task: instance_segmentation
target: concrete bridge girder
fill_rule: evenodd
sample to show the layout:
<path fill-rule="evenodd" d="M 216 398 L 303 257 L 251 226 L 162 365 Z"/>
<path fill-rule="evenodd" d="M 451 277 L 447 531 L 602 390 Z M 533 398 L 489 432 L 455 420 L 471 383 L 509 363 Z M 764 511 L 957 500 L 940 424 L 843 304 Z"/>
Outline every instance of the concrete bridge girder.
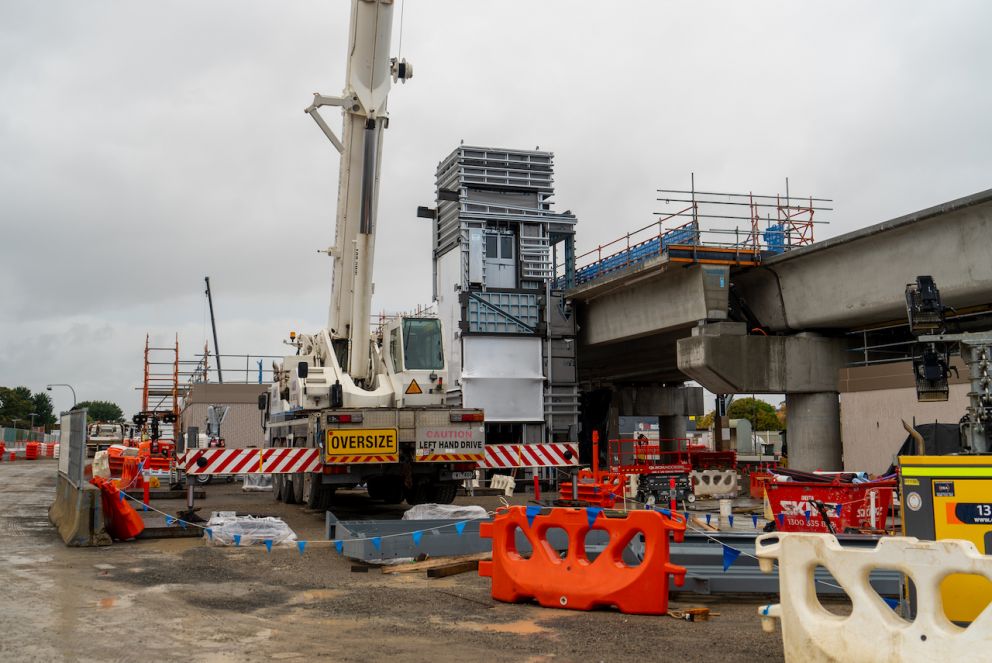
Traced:
<path fill-rule="evenodd" d="M 595 346 L 662 334 L 666 332 L 689 327 L 702 320 L 726 320 L 728 310 L 729 268 L 724 266 L 674 265 L 658 258 L 617 273 L 615 277 L 605 277 L 587 286 L 581 286 L 569 291 L 568 296 L 574 302 L 580 302 L 580 343 L 585 346 Z"/>
<path fill-rule="evenodd" d="M 772 331 L 796 331 L 818 329 L 841 329 L 905 319 L 904 287 L 921 274 L 933 275 L 946 305 L 961 307 L 992 304 L 992 262 L 987 255 L 992 229 L 992 189 L 982 192 L 849 233 L 763 260 L 761 266 L 735 274 L 734 283 L 757 319 Z"/>

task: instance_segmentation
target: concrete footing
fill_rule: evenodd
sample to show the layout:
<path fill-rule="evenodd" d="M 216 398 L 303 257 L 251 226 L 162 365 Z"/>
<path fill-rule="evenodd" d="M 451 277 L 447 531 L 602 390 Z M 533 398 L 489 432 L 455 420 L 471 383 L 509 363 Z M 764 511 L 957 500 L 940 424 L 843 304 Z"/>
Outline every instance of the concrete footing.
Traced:
<path fill-rule="evenodd" d="M 77 489 L 65 476 L 59 473 L 57 479 L 55 500 L 49 509 L 49 519 L 56 527 L 65 544 L 71 546 L 95 546 L 110 545 L 113 541 L 105 529 L 102 509 L 101 492 L 96 486 L 86 483 Z"/>

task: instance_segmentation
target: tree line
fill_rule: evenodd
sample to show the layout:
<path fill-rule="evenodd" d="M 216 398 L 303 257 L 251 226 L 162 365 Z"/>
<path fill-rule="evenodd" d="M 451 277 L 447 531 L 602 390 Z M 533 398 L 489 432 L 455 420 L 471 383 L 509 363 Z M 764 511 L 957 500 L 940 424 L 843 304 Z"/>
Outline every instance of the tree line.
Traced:
<path fill-rule="evenodd" d="M 34 392 L 26 386 L 6 387 L 0 386 L 0 425 L 10 427 L 26 429 L 31 426 L 32 413 L 35 427 L 43 427 L 48 432 L 57 422 L 51 397 L 44 391 Z M 77 403 L 73 409 L 87 408 L 88 421 L 118 422 L 124 420 L 124 413 L 116 403 L 108 401 L 91 400 Z"/>

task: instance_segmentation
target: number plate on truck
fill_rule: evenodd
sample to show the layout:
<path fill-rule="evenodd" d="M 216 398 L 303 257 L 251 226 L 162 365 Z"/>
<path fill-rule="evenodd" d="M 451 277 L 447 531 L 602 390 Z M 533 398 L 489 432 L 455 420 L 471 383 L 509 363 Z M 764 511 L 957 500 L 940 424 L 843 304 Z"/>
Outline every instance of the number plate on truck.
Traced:
<path fill-rule="evenodd" d="M 398 437 L 396 429 L 338 429 L 327 431 L 325 452 L 328 457 L 333 457 L 363 455 L 379 456 L 384 455 L 394 455 L 398 453 Z"/>

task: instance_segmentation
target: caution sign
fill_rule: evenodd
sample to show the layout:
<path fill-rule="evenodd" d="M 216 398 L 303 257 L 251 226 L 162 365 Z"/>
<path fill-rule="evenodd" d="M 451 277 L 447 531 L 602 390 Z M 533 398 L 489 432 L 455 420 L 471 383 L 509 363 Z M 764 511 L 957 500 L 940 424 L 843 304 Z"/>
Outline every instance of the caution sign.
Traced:
<path fill-rule="evenodd" d="M 360 454 L 381 455 L 398 454 L 398 437 L 396 429 L 339 429 L 327 431 L 325 452 L 328 457 L 339 456 L 350 456 Z"/>
<path fill-rule="evenodd" d="M 420 457 L 442 455 L 452 455 L 469 456 L 475 459 L 482 459 L 484 455 L 484 429 L 482 425 L 456 427 L 456 426 L 417 427 L 416 450 L 416 455 Z"/>
<path fill-rule="evenodd" d="M 422 390 L 419 385 L 415 379 L 413 379 L 407 389 L 406 388 L 405 394 L 412 395 L 419 394 L 423 394 Z"/>

